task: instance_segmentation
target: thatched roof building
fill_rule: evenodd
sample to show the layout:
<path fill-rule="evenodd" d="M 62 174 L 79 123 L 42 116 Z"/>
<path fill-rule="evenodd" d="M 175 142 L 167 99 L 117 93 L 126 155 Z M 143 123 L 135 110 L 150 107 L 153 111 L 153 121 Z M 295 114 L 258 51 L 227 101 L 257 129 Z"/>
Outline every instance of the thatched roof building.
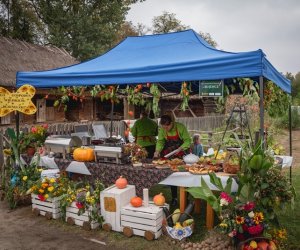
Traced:
<path fill-rule="evenodd" d="M 17 71 L 29 71 L 44 70 L 56 68 L 70 65 L 79 62 L 67 52 L 63 49 L 51 46 L 44 46 L 32 44 L 18 40 L 13 39 L 0 36 L 0 86 L 15 87 L 16 75 Z"/>

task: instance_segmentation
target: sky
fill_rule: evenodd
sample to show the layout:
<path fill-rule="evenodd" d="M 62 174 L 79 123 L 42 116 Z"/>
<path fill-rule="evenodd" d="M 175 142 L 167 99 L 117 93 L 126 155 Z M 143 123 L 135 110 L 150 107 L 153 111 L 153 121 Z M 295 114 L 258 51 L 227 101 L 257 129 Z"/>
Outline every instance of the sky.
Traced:
<path fill-rule="evenodd" d="M 153 17 L 160 16 L 165 11 L 175 14 L 177 19 L 184 25 L 188 26 L 197 32 L 201 31 L 205 33 L 209 33 L 218 44 L 217 48 L 225 51 L 236 52 L 253 51 L 259 49 L 263 50 L 269 60 L 277 70 L 283 73 L 290 72 L 294 74 L 300 71 L 300 0 L 146 0 L 145 2 L 133 4 L 127 16 L 127 20 L 134 24 L 141 23 L 152 28 L 152 21 Z"/>

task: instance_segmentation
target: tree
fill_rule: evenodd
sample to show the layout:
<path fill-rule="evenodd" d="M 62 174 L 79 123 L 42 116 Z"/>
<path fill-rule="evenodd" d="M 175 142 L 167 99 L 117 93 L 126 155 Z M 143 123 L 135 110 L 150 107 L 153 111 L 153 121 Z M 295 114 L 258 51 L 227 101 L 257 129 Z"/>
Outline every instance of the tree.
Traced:
<path fill-rule="evenodd" d="M 198 34 L 209 44 L 213 47 L 216 48 L 218 44 L 217 43 L 211 36 L 209 33 L 205 33 L 201 31 L 199 31 Z"/>
<path fill-rule="evenodd" d="M 68 51 L 75 57 L 81 60 L 89 59 L 103 53 L 115 45 L 118 40 L 118 33 L 125 21 L 125 17 L 132 4 L 137 2 L 137 0 L 127 0 L 123 1 L 115 0 L 91 0 L 87 1 L 81 0 L 71 0 L 67 1 L 63 0 L 28 0 L 39 18 L 45 25 L 45 41 L 56 46 L 65 48 Z"/>
<path fill-rule="evenodd" d="M 0 0 L 0 29 L 1 35 L 14 38 L 14 39 L 18 39 L 33 43 L 37 41 L 39 36 L 40 30 L 40 24 L 33 11 L 28 4 L 28 1 L 24 0 Z"/>
<path fill-rule="evenodd" d="M 175 32 L 185 30 L 191 28 L 181 23 L 181 21 L 176 18 L 176 14 L 164 11 L 162 15 L 154 17 L 152 23 L 153 28 L 152 30 L 153 34 L 159 34 L 171 32 Z M 213 39 L 209 33 L 205 33 L 201 31 L 200 30 L 199 34 L 205 41 L 211 45 L 211 46 L 216 47 L 217 45 L 216 41 Z"/>
<path fill-rule="evenodd" d="M 176 18 L 176 14 L 164 11 L 162 15 L 154 17 L 152 22 L 153 28 L 152 32 L 154 33 L 152 34 L 159 34 L 173 32 L 181 31 L 189 28 L 189 26 L 186 26 L 180 23 L 182 22 Z"/>
<path fill-rule="evenodd" d="M 293 102 L 297 104 L 298 106 L 300 103 L 300 72 L 299 72 L 291 79 L 292 83 L 292 92 Z"/>

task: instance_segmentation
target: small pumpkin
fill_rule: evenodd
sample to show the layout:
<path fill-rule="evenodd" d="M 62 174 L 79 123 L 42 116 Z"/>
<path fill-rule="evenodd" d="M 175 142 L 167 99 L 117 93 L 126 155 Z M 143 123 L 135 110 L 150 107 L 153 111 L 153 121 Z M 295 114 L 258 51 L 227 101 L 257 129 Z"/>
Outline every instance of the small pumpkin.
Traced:
<path fill-rule="evenodd" d="M 73 153 L 73 156 L 74 160 L 82 162 L 89 161 L 93 161 L 95 159 L 94 150 L 91 148 L 76 148 Z"/>
<path fill-rule="evenodd" d="M 154 204 L 158 206 L 163 206 L 165 203 L 165 198 L 162 193 L 155 195 L 153 199 Z"/>
<path fill-rule="evenodd" d="M 124 179 L 121 175 L 116 181 L 115 184 L 117 188 L 122 189 L 126 188 L 128 183 L 125 177 Z"/>
<path fill-rule="evenodd" d="M 130 202 L 133 207 L 138 207 L 142 206 L 143 201 L 142 200 L 141 198 L 136 196 L 136 197 L 131 198 Z"/>

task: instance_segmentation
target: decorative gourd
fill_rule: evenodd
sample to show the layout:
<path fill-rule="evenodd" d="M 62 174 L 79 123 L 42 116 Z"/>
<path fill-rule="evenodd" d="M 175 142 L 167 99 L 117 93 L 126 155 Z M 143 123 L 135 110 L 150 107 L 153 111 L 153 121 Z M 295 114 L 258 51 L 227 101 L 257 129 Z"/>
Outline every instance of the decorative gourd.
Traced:
<path fill-rule="evenodd" d="M 73 153 L 73 156 L 74 160 L 82 162 L 89 161 L 93 161 L 95 159 L 94 150 L 91 148 L 76 148 Z"/>
<path fill-rule="evenodd" d="M 163 206 L 165 203 L 165 198 L 162 193 L 155 195 L 153 199 L 154 204 L 158 206 Z"/>
<path fill-rule="evenodd" d="M 140 197 L 134 197 L 132 198 L 131 198 L 130 202 L 133 207 L 138 207 L 142 206 L 143 201 L 142 200 Z"/>
<path fill-rule="evenodd" d="M 128 183 L 125 177 L 124 179 L 121 175 L 116 181 L 115 184 L 117 188 L 122 189 L 126 188 Z"/>

